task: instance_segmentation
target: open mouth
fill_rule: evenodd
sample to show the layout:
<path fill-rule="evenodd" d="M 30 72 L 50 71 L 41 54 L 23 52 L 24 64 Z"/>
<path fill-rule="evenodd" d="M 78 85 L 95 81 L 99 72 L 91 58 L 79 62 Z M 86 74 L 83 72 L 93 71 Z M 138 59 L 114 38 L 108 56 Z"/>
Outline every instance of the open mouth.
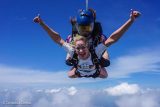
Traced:
<path fill-rule="evenodd" d="M 85 57 L 86 56 L 86 52 L 82 52 L 84 53 L 79 53 L 80 58 L 81 57 Z"/>

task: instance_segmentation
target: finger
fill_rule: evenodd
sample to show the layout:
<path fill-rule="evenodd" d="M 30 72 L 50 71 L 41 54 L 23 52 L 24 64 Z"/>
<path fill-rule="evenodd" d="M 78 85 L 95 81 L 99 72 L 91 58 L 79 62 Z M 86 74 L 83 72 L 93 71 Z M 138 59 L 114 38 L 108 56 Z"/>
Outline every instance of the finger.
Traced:
<path fill-rule="evenodd" d="M 141 13 L 139 12 L 136 13 L 139 15 L 141 15 Z"/>
<path fill-rule="evenodd" d="M 131 9 L 131 13 L 133 16 L 133 9 Z"/>

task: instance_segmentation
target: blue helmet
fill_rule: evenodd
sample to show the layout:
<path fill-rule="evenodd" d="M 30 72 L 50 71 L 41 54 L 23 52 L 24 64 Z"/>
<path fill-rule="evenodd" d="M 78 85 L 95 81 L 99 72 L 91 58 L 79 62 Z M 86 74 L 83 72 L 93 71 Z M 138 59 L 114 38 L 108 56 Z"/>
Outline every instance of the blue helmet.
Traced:
<path fill-rule="evenodd" d="M 84 10 L 80 11 L 80 12 L 77 17 L 77 24 L 80 25 L 88 25 L 94 22 L 94 16 L 92 12 L 88 10 Z"/>

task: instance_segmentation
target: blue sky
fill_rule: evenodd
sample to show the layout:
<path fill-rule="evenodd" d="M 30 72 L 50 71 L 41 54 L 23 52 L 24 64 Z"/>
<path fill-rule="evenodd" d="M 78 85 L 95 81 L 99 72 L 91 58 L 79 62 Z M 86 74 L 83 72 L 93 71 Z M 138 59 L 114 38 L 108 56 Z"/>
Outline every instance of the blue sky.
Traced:
<path fill-rule="evenodd" d="M 81 0 L 68 0 L 66 5 L 66 1 L 62 0 L 47 0 L 49 1 L 41 0 L 42 1 L 34 0 L 35 1 L 27 0 L 17 0 L 13 1 L 11 0 L 1 1 L 0 7 L 1 17 L 0 16 L 2 26 L 0 30 L 1 34 L 0 39 L 0 63 L 2 67 L 9 68 L 23 69 L 36 70 L 48 72 L 67 71 L 71 67 L 66 66 L 64 62 L 65 57 L 66 53 L 61 47 L 54 43 L 38 24 L 33 23 L 33 18 L 39 13 L 44 21 L 52 28 L 59 33 L 65 39 L 71 32 L 71 26 L 69 22 L 69 16 L 76 16 L 78 9 L 85 9 L 85 1 Z M 112 74 L 115 75 L 118 73 L 114 81 L 121 80 L 125 80 L 126 78 L 121 79 L 121 71 L 122 71 L 122 76 L 131 76 L 126 80 L 133 82 L 139 82 L 142 84 L 148 84 L 148 79 L 153 82 L 149 82 L 151 86 L 155 84 L 156 86 L 156 80 L 159 76 L 159 70 L 160 62 L 158 53 L 160 52 L 159 50 L 160 20 L 160 15 L 156 13 L 159 9 L 158 4 L 159 4 L 158 0 L 153 1 L 135 0 L 130 1 L 124 0 L 115 1 L 111 0 L 105 0 L 97 1 L 89 0 L 89 6 L 95 9 L 97 13 L 97 20 L 101 22 L 103 27 L 104 33 L 107 37 L 108 36 L 122 25 L 126 21 L 129 19 L 130 9 L 134 9 L 139 10 L 143 15 L 135 21 L 135 22 L 119 41 L 110 47 L 108 49 L 110 56 L 111 61 L 111 65 L 108 69 L 109 77 L 111 73 L 111 80 L 112 78 Z M 123 74 L 124 71 L 127 66 L 132 66 L 132 64 L 139 65 L 143 65 L 136 69 L 132 69 L 126 70 L 127 74 Z M 147 66 L 159 66 L 154 68 L 156 72 Z M 142 78 L 147 81 L 140 82 L 136 80 Z M 146 64 L 142 64 L 144 60 L 149 62 Z M 113 70 L 115 70 L 115 74 Z"/>
<path fill-rule="evenodd" d="M 69 22 L 69 16 L 76 16 L 78 9 L 85 8 L 85 0 L 3 0 L 0 4 L 0 18 L 1 22 L 0 33 L 0 107 L 8 107 L 8 104 L 14 107 L 19 107 L 23 106 L 30 107 L 86 107 L 107 107 L 105 106 L 114 107 L 160 107 L 160 60 L 160 15 L 158 12 L 160 9 L 159 5 L 160 1 L 158 0 L 89 0 L 89 7 L 94 8 L 97 13 L 97 20 L 102 23 L 104 34 L 108 36 L 128 20 L 130 12 L 130 9 L 134 9 L 138 10 L 143 14 L 135 22 L 119 41 L 110 47 L 108 49 L 111 61 L 111 66 L 107 68 L 109 76 L 107 79 L 93 79 L 91 78 L 71 79 L 67 77 L 67 70 L 71 69 L 64 64 L 66 53 L 63 49 L 53 42 L 38 24 L 33 23 L 33 18 L 39 13 L 44 21 L 52 28 L 59 33 L 65 39 L 71 32 L 71 26 Z"/>

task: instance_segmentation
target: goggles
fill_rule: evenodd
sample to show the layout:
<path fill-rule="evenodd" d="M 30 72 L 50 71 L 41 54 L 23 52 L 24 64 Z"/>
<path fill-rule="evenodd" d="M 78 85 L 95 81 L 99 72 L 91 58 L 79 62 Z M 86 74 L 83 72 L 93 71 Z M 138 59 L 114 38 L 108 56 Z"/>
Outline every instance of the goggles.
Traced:
<path fill-rule="evenodd" d="M 92 32 L 93 30 L 93 25 L 95 24 L 91 24 L 87 25 L 79 25 L 77 26 L 78 30 L 78 31 L 83 32 Z"/>

